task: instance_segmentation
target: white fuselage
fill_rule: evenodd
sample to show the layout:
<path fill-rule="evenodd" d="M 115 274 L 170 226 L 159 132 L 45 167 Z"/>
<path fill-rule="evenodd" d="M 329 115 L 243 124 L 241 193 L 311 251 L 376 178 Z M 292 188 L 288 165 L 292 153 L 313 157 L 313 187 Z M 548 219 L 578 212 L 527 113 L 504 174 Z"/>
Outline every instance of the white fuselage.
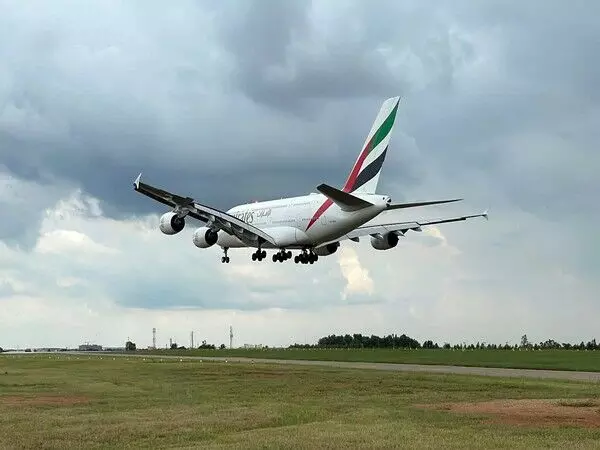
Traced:
<path fill-rule="evenodd" d="M 334 241 L 342 236 L 372 219 L 386 209 L 386 204 L 390 201 L 388 196 L 376 194 L 356 195 L 374 205 L 357 211 L 345 211 L 322 194 L 311 194 L 309 195 L 253 203 L 236 206 L 226 212 L 231 215 L 268 233 L 276 242 L 275 246 L 268 243 L 263 243 L 262 248 L 284 248 L 288 249 L 310 247 L 316 247 L 324 243 Z M 236 237 L 222 231 L 218 235 L 217 244 L 222 247 L 231 248 L 247 247 L 249 246 Z"/>

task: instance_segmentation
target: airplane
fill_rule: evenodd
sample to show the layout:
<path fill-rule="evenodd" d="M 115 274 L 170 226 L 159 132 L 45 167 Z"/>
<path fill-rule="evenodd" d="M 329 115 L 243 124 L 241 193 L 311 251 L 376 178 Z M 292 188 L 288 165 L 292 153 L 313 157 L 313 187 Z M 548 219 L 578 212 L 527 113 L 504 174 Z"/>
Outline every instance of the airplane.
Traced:
<path fill-rule="evenodd" d="M 407 203 L 393 203 L 391 197 L 376 192 L 382 168 L 388 149 L 399 103 L 401 97 L 391 97 L 383 102 L 368 135 L 343 187 L 339 189 L 324 183 L 317 187 L 318 193 L 239 205 L 224 211 L 199 203 L 189 196 L 181 196 L 141 182 L 141 172 L 134 182 L 134 190 L 172 208 L 160 217 L 159 228 L 165 235 L 174 235 L 184 230 L 187 216 L 205 223 L 194 231 L 192 241 L 196 247 L 204 249 L 217 245 L 223 250 L 222 263 L 229 263 L 228 250 L 234 248 L 256 248 L 251 257 L 253 261 L 261 261 L 267 256 L 266 249 L 278 250 L 272 254 L 272 262 L 282 262 L 292 258 L 292 250 L 300 250 L 294 257 L 294 263 L 313 264 L 321 257 L 334 254 L 340 246 L 340 242 L 347 239 L 357 242 L 363 237 L 370 236 L 371 246 L 377 250 L 386 250 L 394 248 L 407 231 L 422 232 L 422 227 L 482 217 L 488 219 L 487 210 L 483 213 L 436 220 L 398 222 L 370 225 L 364 225 L 384 212 L 395 210 L 461 201 L 461 198 Z"/>

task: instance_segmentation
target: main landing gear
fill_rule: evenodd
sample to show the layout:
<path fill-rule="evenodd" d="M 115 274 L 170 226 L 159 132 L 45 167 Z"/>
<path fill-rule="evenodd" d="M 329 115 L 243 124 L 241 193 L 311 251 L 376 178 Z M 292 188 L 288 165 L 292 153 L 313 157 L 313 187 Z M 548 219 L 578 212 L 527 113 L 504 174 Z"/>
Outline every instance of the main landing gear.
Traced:
<path fill-rule="evenodd" d="M 226 247 L 222 250 L 224 251 L 224 255 L 221 259 L 222 263 L 228 263 L 230 262 L 230 258 L 227 256 L 228 248 Z"/>
<path fill-rule="evenodd" d="M 252 260 L 255 261 L 262 261 L 266 256 L 266 251 L 262 250 L 259 248 L 257 251 L 252 254 Z"/>
<path fill-rule="evenodd" d="M 310 252 L 305 249 L 303 249 L 302 253 L 294 257 L 294 261 L 297 265 L 298 263 L 305 264 L 314 264 L 318 259 L 318 255 L 314 254 L 311 249 L 311 251 Z"/>
<path fill-rule="evenodd" d="M 294 262 L 304 264 L 314 264 L 318 260 L 318 256 L 312 252 L 312 250 L 303 249 L 302 252 L 294 257 Z M 292 251 L 281 249 L 272 255 L 272 261 L 275 262 L 280 262 L 280 263 L 292 258 Z M 262 261 L 266 256 L 266 251 L 259 248 L 251 255 L 253 261 Z M 227 261 L 223 261 L 228 263 L 228 258 L 227 256 L 223 257 L 227 259 Z"/>
<path fill-rule="evenodd" d="M 273 262 L 282 262 L 291 258 L 292 256 L 292 252 L 290 251 L 285 251 L 285 249 L 281 249 L 278 253 L 273 253 L 272 258 Z"/>

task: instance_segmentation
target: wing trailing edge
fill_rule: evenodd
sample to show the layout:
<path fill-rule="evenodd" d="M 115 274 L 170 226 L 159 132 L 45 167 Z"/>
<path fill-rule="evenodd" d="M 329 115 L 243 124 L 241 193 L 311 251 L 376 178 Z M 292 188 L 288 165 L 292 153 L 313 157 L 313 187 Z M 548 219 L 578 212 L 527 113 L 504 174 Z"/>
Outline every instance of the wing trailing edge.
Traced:
<path fill-rule="evenodd" d="M 427 201 L 419 202 L 402 203 L 396 204 L 389 204 L 387 208 L 389 210 L 401 209 L 408 208 L 425 206 L 441 204 L 461 201 L 464 199 L 450 199 L 446 200 Z"/>

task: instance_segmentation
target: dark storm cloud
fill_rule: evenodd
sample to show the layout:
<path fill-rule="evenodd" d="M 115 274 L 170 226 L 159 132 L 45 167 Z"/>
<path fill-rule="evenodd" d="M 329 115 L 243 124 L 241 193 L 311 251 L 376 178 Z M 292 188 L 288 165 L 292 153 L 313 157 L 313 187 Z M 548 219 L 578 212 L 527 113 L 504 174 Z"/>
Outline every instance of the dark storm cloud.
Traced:
<path fill-rule="evenodd" d="M 156 6 L 144 11 L 127 8 L 119 12 L 94 3 L 84 10 L 70 4 L 70 14 L 80 19 L 76 22 L 13 5 L 14 10 L 1 19 L 6 33 L 11 32 L 11 47 L 3 45 L 5 83 L 2 92 L 5 107 L 0 125 L 0 139 L 3 161 L 13 173 L 31 179 L 42 179 L 49 174 L 72 181 L 104 201 L 104 210 L 111 215 L 133 211 L 150 211 L 154 206 L 139 200 L 130 191 L 131 181 L 140 170 L 161 185 L 202 199 L 208 195 L 215 206 L 226 207 L 251 198 L 269 198 L 275 190 L 284 195 L 302 194 L 324 180 L 341 184 L 358 151 L 382 97 L 398 93 L 402 85 L 386 66 L 384 56 L 376 52 L 366 36 L 342 50 L 340 37 L 332 37 L 317 58 L 289 47 L 311 38 L 310 2 L 250 2 L 241 7 L 217 7 L 213 4 L 206 10 L 215 17 L 201 19 L 202 8 L 192 8 L 187 18 L 181 7 L 165 8 L 162 27 L 153 27 L 161 16 Z M 341 101 L 321 113 L 323 98 L 370 97 L 365 103 Z M 269 73 L 290 63 L 296 70 L 291 79 L 269 77 Z M 211 19 L 215 30 L 193 25 Z M 313 109 L 293 108 L 311 98 Z M 304 116 L 282 115 L 279 111 L 304 111 Z M 192 47 L 187 40 L 198 42 L 200 36 L 210 36 Z M 260 102 L 276 109 L 263 110 Z"/>
<path fill-rule="evenodd" d="M 598 109 L 596 81 L 600 76 L 596 53 L 600 36 L 595 3 L 554 2 L 523 4 L 512 2 L 460 2 L 434 7 L 418 2 L 347 2 L 342 6 L 336 3 L 292 1 L 251 1 L 233 5 L 220 2 L 128 5 L 105 3 L 55 3 L 34 10 L 14 1 L 0 17 L 0 157 L 9 170 L 30 180 L 66 179 L 103 200 L 103 208 L 110 216 L 155 211 L 161 207 L 131 191 L 132 180 L 141 170 L 148 181 L 224 208 L 250 200 L 305 193 L 322 181 L 341 185 L 355 157 L 383 97 L 405 95 L 397 128 L 382 179 L 382 190 L 399 181 L 403 187 L 418 185 L 423 164 L 435 164 L 438 176 L 451 179 L 469 171 L 482 171 L 496 194 L 509 196 L 514 203 L 544 213 L 547 201 L 574 215 L 589 199 L 582 191 L 592 192 L 598 185 L 593 175 L 600 162 L 594 155 L 598 128 L 567 117 L 583 117 Z M 544 142 L 518 141 L 515 136 L 554 130 L 567 137 L 564 146 L 550 150 Z M 407 158 L 408 142 L 399 137 L 401 131 L 414 138 L 420 154 Z M 8 225 L 12 236 L 21 224 Z"/>
<path fill-rule="evenodd" d="M 228 21 L 224 20 L 221 28 L 226 49 L 230 51 L 235 65 L 234 79 L 245 94 L 259 102 L 285 111 L 308 112 L 320 107 L 320 103 L 325 99 L 365 96 L 384 98 L 404 88 L 388 68 L 383 55 L 378 53 L 374 47 L 363 41 L 340 46 L 335 42 L 318 39 L 314 43 L 309 42 L 316 37 L 310 15 L 312 3 L 307 1 L 274 2 L 255 0 L 244 3 L 242 8 L 236 5 L 235 11 L 230 11 L 227 17 L 234 16 Z M 318 54 L 313 54 L 306 47 L 311 45 L 319 49 Z"/>

